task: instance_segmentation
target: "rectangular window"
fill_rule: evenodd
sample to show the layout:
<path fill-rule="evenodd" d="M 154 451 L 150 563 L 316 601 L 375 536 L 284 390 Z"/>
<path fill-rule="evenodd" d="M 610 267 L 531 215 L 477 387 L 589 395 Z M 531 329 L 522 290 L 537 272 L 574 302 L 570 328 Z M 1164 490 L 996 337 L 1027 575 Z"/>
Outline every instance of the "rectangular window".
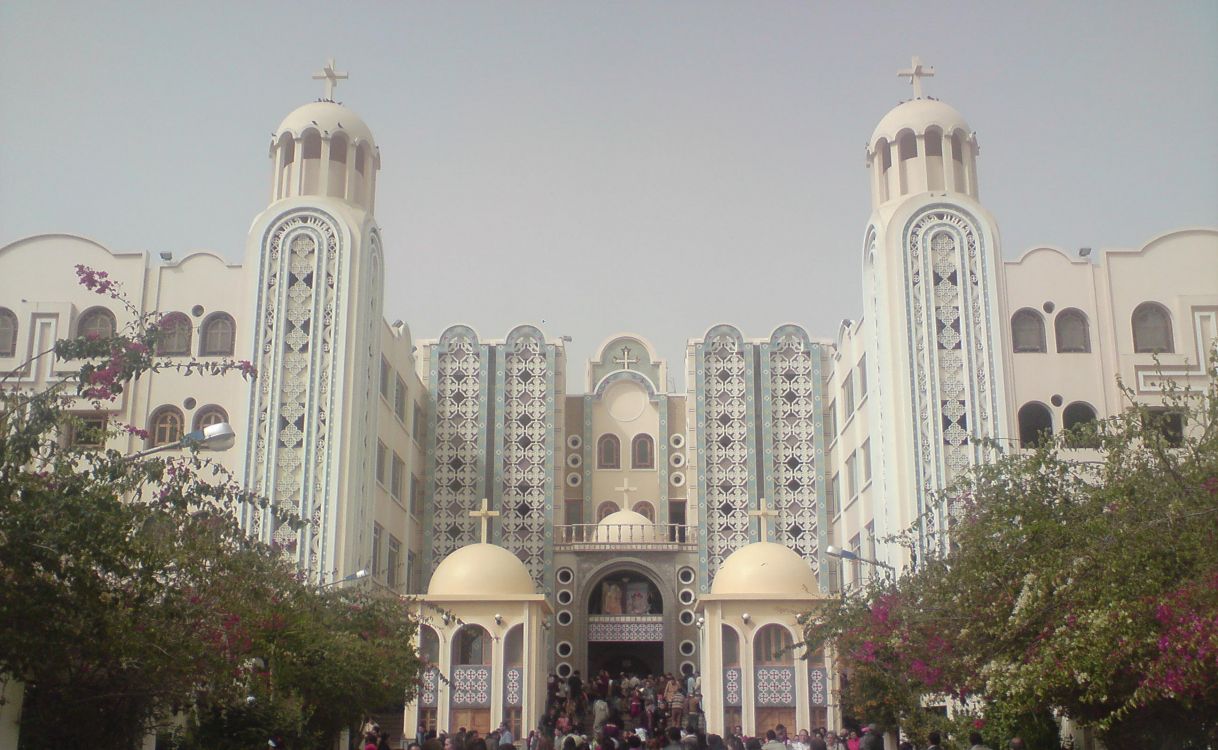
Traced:
<path fill-rule="evenodd" d="M 842 413 L 844 418 L 848 418 L 854 411 L 855 405 L 853 389 L 853 373 L 848 373 L 842 383 L 842 392 L 841 396 L 843 405 Z"/>
<path fill-rule="evenodd" d="M 376 457 L 375 470 L 376 481 L 383 486 L 385 485 L 387 480 L 388 460 L 388 450 L 384 443 L 378 440 Z"/>
<path fill-rule="evenodd" d="M 839 475 L 835 473 L 829 479 L 826 486 L 827 514 L 830 519 L 838 515 L 840 511 L 839 480 Z"/>
<path fill-rule="evenodd" d="M 870 481 L 872 477 L 871 454 L 869 438 L 861 445 L 862 469 L 862 479 L 864 484 Z"/>
<path fill-rule="evenodd" d="M 825 411 L 823 419 L 823 428 L 825 436 L 826 445 L 831 444 L 836 436 L 836 402 L 831 402 Z"/>
<path fill-rule="evenodd" d="M 851 582 L 856 585 L 862 584 L 862 562 L 858 559 L 853 559 L 850 564 L 851 578 Z M 860 534 L 855 534 L 850 541 L 850 551 L 857 557 L 861 555 L 861 547 Z"/>
<path fill-rule="evenodd" d="M 103 448 L 105 443 L 107 424 L 107 418 L 106 414 L 88 413 L 71 415 L 77 422 L 69 427 L 68 441 L 70 446 L 84 448 Z"/>
<path fill-rule="evenodd" d="M 867 394 L 867 385 L 866 354 L 860 358 L 857 368 L 857 377 L 856 384 L 858 395 L 860 402 Z"/>
<path fill-rule="evenodd" d="M 374 523 L 371 558 L 370 565 L 370 573 L 374 578 L 380 575 L 381 569 L 381 560 L 384 531 L 383 527 L 379 523 Z"/>
<path fill-rule="evenodd" d="M 400 569 L 401 542 L 391 535 L 389 538 L 387 554 L 386 575 L 386 583 L 390 589 L 396 591 L 401 582 Z"/>
<path fill-rule="evenodd" d="M 1143 418 L 1143 425 L 1145 429 L 1157 431 L 1170 446 L 1176 447 L 1183 444 L 1184 418 L 1181 412 L 1162 407 L 1150 407 Z"/>
<path fill-rule="evenodd" d="M 379 388 L 381 396 L 388 401 L 391 397 L 390 390 L 392 368 L 386 358 L 382 357 L 380 369 Z"/>
<path fill-rule="evenodd" d="M 399 377 L 396 381 L 396 388 L 394 402 L 394 407 L 395 415 L 399 421 L 405 424 L 406 416 L 407 391 L 405 382 Z"/>
<path fill-rule="evenodd" d="M 423 502 L 423 489 L 422 482 L 412 473 L 410 477 L 410 490 L 409 509 L 411 514 L 420 517 L 422 516 Z"/>
<path fill-rule="evenodd" d="M 851 452 L 846 462 L 846 472 L 847 478 L 846 495 L 850 502 L 856 498 L 859 489 L 857 460 L 857 456 L 855 452 Z"/>
<path fill-rule="evenodd" d="M 393 498 L 399 500 L 403 499 L 402 494 L 404 489 L 405 475 L 405 463 L 395 451 L 393 454 L 390 493 Z"/>
<path fill-rule="evenodd" d="M 422 407 L 418 402 L 414 402 L 411 428 L 411 432 L 413 440 L 421 445 L 424 427 L 425 412 Z"/>

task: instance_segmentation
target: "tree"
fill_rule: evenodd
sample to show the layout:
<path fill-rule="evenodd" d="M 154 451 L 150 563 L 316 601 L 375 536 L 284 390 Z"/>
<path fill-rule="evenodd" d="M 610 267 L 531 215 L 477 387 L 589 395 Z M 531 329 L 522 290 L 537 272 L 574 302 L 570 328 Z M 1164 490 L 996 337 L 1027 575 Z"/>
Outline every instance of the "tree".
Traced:
<path fill-rule="evenodd" d="M 808 625 L 806 635 L 813 647 L 832 640 L 850 677 L 842 699 L 852 711 L 891 725 L 923 722 L 926 696 L 950 697 L 977 708 L 975 720 L 1004 735 L 1037 724 L 1054 711 L 1097 729 L 1107 747 L 1187 747 L 1189 742 L 1218 742 L 1218 387 L 1213 380 L 1203 393 L 1169 386 L 1164 395 L 1167 412 L 1133 405 L 1122 415 L 1047 439 L 1033 451 L 1009 452 L 974 471 L 945 497 L 954 511 L 947 554 L 922 558 L 916 569 L 844 601 L 836 612 Z"/>
<path fill-rule="evenodd" d="M 148 437 L 134 425 L 110 424 L 103 429 L 71 415 L 84 404 L 104 411 L 135 377 L 172 368 L 189 375 L 255 374 L 248 362 L 165 361 L 155 355 L 160 316 L 138 312 L 104 272 L 77 266 L 80 284 L 125 305 L 133 322 L 113 336 L 65 339 L 25 365 L 54 354 L 58 368 L 77 366 L 71 376 L 40 389 L 17 388 L 9 375 L 0 380 L 0 672 L 20 679 L 28 686 L 21 731 L 23 746 L 134 747 L 157 722 L 176 715 L 192 717 L 187 724 L 202 733 L 242 707 L 267 708 L 246 723 L 262 745 L 271 734 L 280 734 L 299 747 L 317 746 L 358 720 L 362 710 L 410 697 L 420 666 L 412 645 L 415 624 L 404 602 L 352 589 L 319 589 L 302 577 L 281 551 L 247 537 L 236 522 L 236 510 L 251 503 L 266 508 L 268 502 L 245 491 L 224 469 L 197 452 L 132 459 L 113 449 L 82 447 L 105 441 L 79 438 L 82 429 Z"/>

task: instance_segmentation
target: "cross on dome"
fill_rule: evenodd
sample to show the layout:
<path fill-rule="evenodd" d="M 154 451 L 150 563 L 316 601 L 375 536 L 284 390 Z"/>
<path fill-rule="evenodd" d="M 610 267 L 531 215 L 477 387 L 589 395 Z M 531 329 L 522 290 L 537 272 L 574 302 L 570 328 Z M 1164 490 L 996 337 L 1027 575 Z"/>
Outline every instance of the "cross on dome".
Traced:
<path fill-rule="evenodd" d="M 757 517 L 759 521 L 760 529 L 759 541 L 765 541 L 768 539 L 768 518 L 773 517 L 778 517 L 780 513 L 776 510 L 771 510 L 766 508 L 766 502 L 765 498 L 759 498 L 759 509 L 748 511 L 748 516 Z"/>
<path fill-rule="evenodd" d="M 488 505 L 488 500 L 484 497 L 481 502 L 481 510 L 469 511 L 468 515 L 473 518 L 479 518 L 481 525 L 481 542 L 485 544 L 488 542 L 490 518 L 501 516 L 499 512 L 489 510 Z"/>
<path fill-rule="evenodd" d="M 629 347 L 624 345 L 621 349 L 621 355 L 613 360 L 616 364 L 620 365 L 622 369 L 630 370 L 632 364 L 639 363 L 637 358 L 632 359 L 630 355 L 631 353 Z"/>
<path fill-rule="evenodd" d="M 334 91 L 338 81 L 348 79 L 348 74 L 345 72 L 337 72 L 335 68 L 335 60 L 331 57 L 321 71 L 312 75 L 312 80 L 324 80 L 324 99 L 328 101 L 334 101 Z"/>
<path fill-rule="evenodd" d="M 919 57 L 915 55 L 911 61 L 911 68 L 898 71 L 898 77 L 908 77 L 913 88 L 914 92 L 914 98 L 919 99 L 923 98 L 921 83 L 921 78 L 934 76 L 934 67 L 924 67 Z"/>
<path fill-rule="evenodd" d="M 622 492 L 623 498 L 623 508 L 629 508 L 629 493 L 638 489 L 637 487 L 631 486 L 628 478 L 623 478 L 623 485 L 614 489 L 617 491 Z"/>

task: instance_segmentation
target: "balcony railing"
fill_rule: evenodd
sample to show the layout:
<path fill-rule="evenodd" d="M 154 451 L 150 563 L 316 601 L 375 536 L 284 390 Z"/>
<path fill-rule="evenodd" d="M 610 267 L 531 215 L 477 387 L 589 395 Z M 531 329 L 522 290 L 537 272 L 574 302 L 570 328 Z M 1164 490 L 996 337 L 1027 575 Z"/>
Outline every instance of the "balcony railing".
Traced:
<path fill-rule="evenodd" d="M 629 524 L 611 525 L 589 524 L 556 525 L 554 541 L 556 545 L 579 549 L 620 548 L 663 550 L 678 550 L 697 544 L 697 527 L 683 524 Z"/>

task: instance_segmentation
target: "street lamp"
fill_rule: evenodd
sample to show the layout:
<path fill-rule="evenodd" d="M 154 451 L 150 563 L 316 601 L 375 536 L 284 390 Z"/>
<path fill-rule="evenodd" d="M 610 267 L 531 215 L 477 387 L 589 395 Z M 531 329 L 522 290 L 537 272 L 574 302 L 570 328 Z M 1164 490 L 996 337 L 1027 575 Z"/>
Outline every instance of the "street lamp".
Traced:
<path fill-rule="evenodd" d="M 229 422 L 219 422 L 185 434 L 177 441 L 156 446 L 126 456 L 127 461 L 142 458 L 152 454 L 183 447 L 194 447 L 204 450 L 226 450 L 234 444 L 236 434 Z"/>
<path fill-rule="evenodd" d="M 369 571 L 366 569 L 361 569 L 343 578 L 319 585 L 319 589 L 325 588 L 364 578 L 370 575 Z"/>
<path fill-rule="evenodd" d="M 895 572 L 895 568 L 893 566 L 883 562 L 863 557 L 851 551 L 839 549 L 832 545 L 828 545 L 825 550 L 825 554 L 845 560 L 863 562 Z"/>

